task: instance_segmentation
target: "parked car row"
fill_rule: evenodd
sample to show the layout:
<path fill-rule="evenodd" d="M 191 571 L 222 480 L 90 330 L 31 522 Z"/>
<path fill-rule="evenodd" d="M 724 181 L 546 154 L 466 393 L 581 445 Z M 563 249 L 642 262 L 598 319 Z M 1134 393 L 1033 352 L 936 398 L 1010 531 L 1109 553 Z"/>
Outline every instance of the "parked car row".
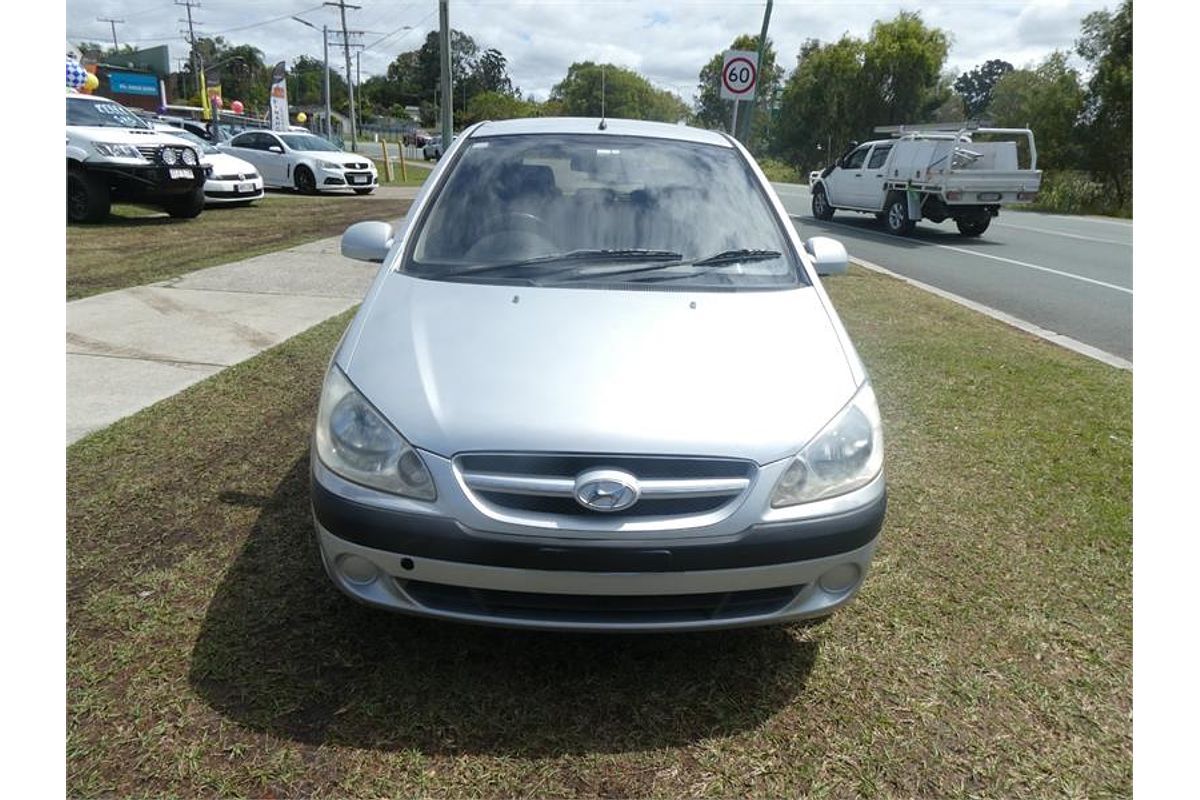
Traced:
<path fill-rule="evenodd" d="M 72 223 L 99 222 L 108 216 L 113 202 L 126 202 L 158 208 L 177 218 L 196 218 L 207 205 L 247 205 L 263 197 L 265 187 L 292 189 L 305 193 L 349 189 L 358 194 L 370 194 L 379 182 L 375 165 L 364 156 L 340 150 L 337 146 L 304 130 L 283 132 L 248 129 L 217 145 L 180 120 L 147 119 L 109 98 L 68 92 L 66 100 L 67 188 L 67 220 Z"/>

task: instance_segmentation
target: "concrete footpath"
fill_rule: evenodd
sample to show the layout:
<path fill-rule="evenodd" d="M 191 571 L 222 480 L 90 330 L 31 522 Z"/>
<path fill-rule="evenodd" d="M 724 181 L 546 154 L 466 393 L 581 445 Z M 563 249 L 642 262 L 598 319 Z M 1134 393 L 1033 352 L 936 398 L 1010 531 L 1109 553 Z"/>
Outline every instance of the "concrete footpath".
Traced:
<path fill-rule="evenodd" d="M 170 280 L 98 295 L 67 303 L 67 444 L 172 395 L 232 365 L 249 358 L 361 302 L 379 266 L 341 257 L 337 236 L 292 248 L 194 272 Z"/>

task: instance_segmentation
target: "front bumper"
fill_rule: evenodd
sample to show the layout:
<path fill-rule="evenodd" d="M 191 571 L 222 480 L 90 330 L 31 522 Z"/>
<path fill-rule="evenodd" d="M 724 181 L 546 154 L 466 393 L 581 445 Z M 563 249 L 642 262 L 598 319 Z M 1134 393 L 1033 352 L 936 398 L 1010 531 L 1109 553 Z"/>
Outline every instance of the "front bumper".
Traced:
<path fill-rule="evenodd" d="M 204 185 L 206 204 L 212 205 L 226 203 L 245 202 L 262 198 L 264 194 L 264 184 L 261 176 L 253 179 L 241 180 L 229 180 L 209 179 Z"/>
<path fill-rule="evenodd" d="M 318 188 L 323 189 L 343 188 L 360 189 L 378 186 L 378 174 L 375 169 L 359 170 L 331 170 L 323 168 L 316 168 L 316 179 Z"/>
<path fill-rule="evenodd" d="M 578 531 L 537 531 L 524 535 L 472 527 L 453 517 L 424 514 L 362 502 L 363 493 L 347 491 L 341 481 L 317 462 L 313 466 L 312 501 L 317 537 L 326 571 L 336 586 L 358 602 L 395 611 L 465 622 L 540 629 L 604 631 L 669 631 L 711 629 L 767 624 L 825 616 L 848 603 L 857 592 L 869 568 L 887 506 L 883 477 L 855 493 L 863 503 L 828 515 L 754 524 L 725 535 L 708 536 L 696 531 L 664 531 L 645 538 L 610 538 L 601 534 L 580 536 Z"/>
<path fill-rule="evenodd" d="M 87 161 L 84 165 L 88 172 L 102 174 L 107 177 L 112 188 L 113 199 L 134 202 L 152 202 L 176 199 L 191 194 L 207 180 L 204 166 L 189 167 L 184 165 L 168 166 L 131 166 L 114 163 Z"/>

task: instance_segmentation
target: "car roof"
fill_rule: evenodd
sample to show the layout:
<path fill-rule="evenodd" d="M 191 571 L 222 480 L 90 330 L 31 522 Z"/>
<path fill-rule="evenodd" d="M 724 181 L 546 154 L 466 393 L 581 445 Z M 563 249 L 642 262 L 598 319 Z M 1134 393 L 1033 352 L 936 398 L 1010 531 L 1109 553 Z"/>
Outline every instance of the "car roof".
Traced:
<path fill-rule="evenodd" d="M 590 134 L 614 136 L 632 136 L 709 144 L 725 147 L 733 147 L 724 133 L 681 125 L 640 120 L 606 118 L 604 130 L 600 128 L 601 119 L 592 117 L 543 117 L 515 119 L 481 123 L 471 138 L 513 135 L 542 134 Z"/>

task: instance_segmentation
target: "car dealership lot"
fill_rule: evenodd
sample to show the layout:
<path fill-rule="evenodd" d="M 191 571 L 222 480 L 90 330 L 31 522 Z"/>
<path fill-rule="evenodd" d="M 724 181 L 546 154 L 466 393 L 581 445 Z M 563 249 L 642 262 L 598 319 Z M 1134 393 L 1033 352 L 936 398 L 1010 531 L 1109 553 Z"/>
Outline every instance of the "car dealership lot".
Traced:
<path fill-rule="evenodd" d="M 413 621 L 354 607 L 327 585 L 310 535 L 306 449 L 321 375 L 347 317 L 334 320 L 78 443 L 68 451 L 68 793 L 73 794 L 364 795 L 368 794 L 727 795 L 897 796 L 1125 795 L 1131 781 L 1130 375 L 1044 343 L 895 281 L 858 270 L 825 283 L 878 388 L 889 446 L 892 501 L 879 554 L 860 598 L 826 625 L 672 637 L 590 637 L 522 634 Z"/>

